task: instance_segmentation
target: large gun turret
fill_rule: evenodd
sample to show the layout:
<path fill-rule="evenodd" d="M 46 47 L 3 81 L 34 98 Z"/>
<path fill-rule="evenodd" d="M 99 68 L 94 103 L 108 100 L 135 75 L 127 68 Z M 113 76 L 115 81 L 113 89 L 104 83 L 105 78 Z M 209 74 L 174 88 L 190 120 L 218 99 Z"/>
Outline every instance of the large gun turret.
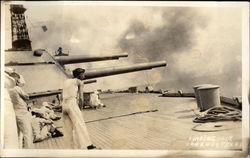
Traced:
<path fill-rule="evenodd" d="M 89 79 L 114 75 L 125 73 L 133 72 L 138 71 L 147 70 L 158 67 L 163 67 L 167 66 L 166 62 L 164 61 L 157 61 L 159 62 L 154 62 L 146 63 L 136 64 L 127 66 L 115 67 L 107 68 L 99 70 L 86 70 L 85 74 L 85 78 L 88 79 Z"/>
<path fill-rule="evenodd" d="M 79 63 L 86 62 L 102 61 L 105 60 L 116 60 L 122 57 L 128 57 L 128 54 L 126 53 L 122 53 L 122 54 L 106 56 L 85 56 L 81 55 L 67 56 L 54 56 L 54 59 L 59 63 L 62 65 L 69 64 Z"/>
<path fill-rule="evenodd" d="M 44 97 L 56 95 L 62 92 L 59 90 L 62 89 L 64 81 L 72 76 L 72 74 L 68 72 L 64 66 L 65 64 L 69 64 L 89 62 L 109 60 L 115 60 L 124 57 L 128 57 L 128 53 L 119 54 L 115 55 L 93 56 L 77 55 L 79 56 L 61 56 L 60 57 L 58 53 L 57 56 L 53 56 L 44 49 L 37 49 L 32 52 L 31 42 L 28 36 L 23 37 L 22 33 L 15 33 L 18 28 L 21 27 L 26 28 L 25 19 L 23 23 L 24 12 L 26 9 L 21 5 L 11 5 L 11 13 L 12 45 L 12 49 L 5 51 L 5 66 L 11 68 L 16 72 L 24 77 L 26 83 L 24 87 L 23 87 L 26 92 L 33 95 L 35 97 Z M 165 61 L 158 62 L 153 62 L 149 63 L 137 64 L 126 66 L 121 66 L 99 69 L 86 70 L 86 79 L 89 79 L 114 75 L 133 72 L 138 71 L 147 70 L 158 67 L 162 67 L 167 65 Z M 85 84 L 97 82 L 94 80 L 90 80 L 85 82 Z M 20 22 L 24 25 L 22 26 L 13 25 Z M 20 15 L 20 11 L 24 11 Z M 17 37 L 18 40 L 13 40 Z M 28 32 L 24 33 L 28 35 Z"/>

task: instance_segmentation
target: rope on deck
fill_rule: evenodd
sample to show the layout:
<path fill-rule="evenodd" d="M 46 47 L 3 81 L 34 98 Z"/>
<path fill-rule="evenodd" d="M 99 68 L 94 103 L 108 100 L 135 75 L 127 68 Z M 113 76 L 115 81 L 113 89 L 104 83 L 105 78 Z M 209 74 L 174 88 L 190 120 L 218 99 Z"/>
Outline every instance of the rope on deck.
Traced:
<path fill-rule="evenodd" d="M 195 125 L 192 129 L 193 131 L 202 132 L 212 132 L 223 131 L 233 129 L 237 127 L 233 127 L 228 125 L 224 123 L 216 124 L 210 124 L 210 126 L 208 127 L 205 125 L 210 123 L 202 123 Z"/>
<path fill-rule="evenodd" d="M 115 118 L 129 116 L 134 115 L 147 113 L 152 112 L 156 112 L 159 110 L 157 109 L 153 109 L 155 110 L 151 110 L 143 111 L 135 112 L 127 114 L 120 115 L 116 116 L 113 116 L 105 118 L 94 120 L 84 122 L 86 123 L 90 123 L 100 121 L 107 120 Z"/>
<path fill-rule="evenodd" d="M 212 123 L 214 123 L 220 121 L 241 121 L 242 119 L 242 114 L 241 110 L 236 109 L 225 106 L 221 106 L 217 107 L 213 107 L 209 109 L 194 119 L 193 122 L 201 124 L 195 125 L 192 129 L 193 131 L 202 132 L 212 132 L 228 130 L 235 128 L 233 127 L 228 126 L 225 124 L 210 124 L 210 127 L 208 128 L 204 128 L 207 124 Z"/>
<path fill-rule="evenodd" d="M 241 110 L 235 109 L 236 108 L 232 108 L 225 106 L 220 106 L 218 107 L 213 107 L 209 109 L 204 113 L 203 113 L 199 116 L 194 119 L 193 122 L 198 123 L 214 122 L 221 121 L 241 121 L 242 117 L 242 113 Z"/>

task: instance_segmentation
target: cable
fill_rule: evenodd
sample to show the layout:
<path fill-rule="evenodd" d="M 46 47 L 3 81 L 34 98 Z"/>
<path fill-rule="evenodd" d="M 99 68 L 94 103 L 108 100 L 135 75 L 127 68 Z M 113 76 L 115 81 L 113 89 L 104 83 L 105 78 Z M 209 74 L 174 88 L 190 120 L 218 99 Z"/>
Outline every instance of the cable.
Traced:
<path fill-rule="evenodd" d="M 156 112 L 159 110 L 157 109 L 153 109 L 155 110 L 150 110 L 144 111 L 134 112 L 129 114 L 125 114 L 116 116 L 113 116 L 105 118 L 95 120 L 87 121 L 84 123 L 88 123 L 100 121 L 107 120 L 115 118 L 129 116 L 133 115 L 147 113 L 152 112 Z"/>

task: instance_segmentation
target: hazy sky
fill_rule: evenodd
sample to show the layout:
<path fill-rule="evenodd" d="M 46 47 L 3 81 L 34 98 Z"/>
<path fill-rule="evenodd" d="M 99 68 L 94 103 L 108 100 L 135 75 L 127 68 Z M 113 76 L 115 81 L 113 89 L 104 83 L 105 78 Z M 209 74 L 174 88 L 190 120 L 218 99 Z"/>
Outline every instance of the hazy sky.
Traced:
<path fill-rule="evenodd" d="M 62 46 L 64 51 L 69 52 L 71 56 L 75 54 L 98 55 L 116 54 L 125 52 L 129 53 L 129 58 L 118 61 L 99 62 L 77 65 L 71 65 L 67 67 L 71 69 L 79 66 L 87 68 L 99 68 L 160 60 L 166 60 L 168 64 L 168 68 L 161 68 L 157 70 L 127 74 L 99 79 L 97 84 L 91 86 L 98 88 L 121 88 L 135 85 L 152 84 L 158 88 L 192 91 L 192 86 L 203 83 L 209 83 L 221 85 L 221 93 L 227 96 L 241 95 L 241 9 L 234 7 L 170 7 L 108 6 L 64 5 L 44 5 L 44 2 L 40 4 L 36 3 L 28 3 L 23 6 L 27 8 L 26 15 L 26 20 L 28 27 L 33 49 L 38 48 L 44 48 L 53 54 L 58 47 Z M 41 25 L 46 25 L 48 29 L 47 33 L 42 31 Z M 6 24 L 6 32 L 8 36 L 10 27 Z M 6 47 L 9 47 L 10 41 L 6 40 Z"/>

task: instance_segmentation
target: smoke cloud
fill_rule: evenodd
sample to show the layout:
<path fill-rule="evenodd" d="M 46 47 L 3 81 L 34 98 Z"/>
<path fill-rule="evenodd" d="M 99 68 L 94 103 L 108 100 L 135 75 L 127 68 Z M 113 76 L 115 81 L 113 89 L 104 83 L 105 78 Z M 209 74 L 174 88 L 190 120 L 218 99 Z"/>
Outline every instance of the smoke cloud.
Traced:
<path fill-rule="evenodd" d="M 147 27 L 140 21 L 136 20 L 131 22 L 130 26 L 126 31 L 120 40 L 119 45 L 122 50 L 131 53 L 135 53 L 142 54 L 148 58 L 155 60 L 162 59 L 163 56 L 166 60 L 166 57 L 171 58 L 173 53 L 182 53 L 185 49 L 185 51 L 189 50 L 193 46 L 195 42 L 194 35 L 194 31 L 199 27 L 203 27 L 205 21 L 202 21 L 200 24 L 196 22 L 202 19 L 198 19 L 192 9 L 180 8 L 170 8 L 172 9 L 167 9 L 162 12 L 162 18 L 163 24 L 160 26 L 152 29 Z M 127 38 L 131 35 L 133 36 L 131 38 Z"/>
<path fill-rule="evenodd" d="M 125 52 L 129 53 L 129 57 L 118 61 L 109 61 L 68 65 L 67 68 L 72 69 L 76 67 L 83 67 L 88 69 L 92 69 L 123 65 L 128 65 L 134 63 L 147 62 L 161 60 L 166 60 L 168 64 L 167 68 L 159 68 L 155 70 L 141 72 L 121 75 L 99 79 L 95 87 L 106 89 L 110 88 L 114 89 L 142 84 L 153 84 L 156 89 L 170 89 L 176 90 L 181 89 L 184 91 L 192 92 L 192 86 L 197 84 L 208 83 L 220 85 L 222 94 L 226 96 L 230 96 L 241 95 L 241 68 L 242 64 L 241 59 L 241 10 L 238 8 L 228 8 L 216 7 L 212 8 L 198 7 L 130 7 L 112 6 L 58 5 L 32 5 L 27 2 L 26 21 L 28 26 L 33 48 L 44 48 L 52 54 L 60 45 L 66 54 L 68 52 L 72 55 L 102 55 L 123 53 Z M 48 29 L 45 33 L 39 26 L 46 25 Z"/>
<path fill-rule="evenodd" d="M 224 20 L 220 21 L 214 17 L 204 14 L 201 10 L 192 8 L 165 8 L 161 10 L 162 23 L 160 26 L 152 28 L 148 27 L 141 20 L 133 20 L 126 31 L 122 35 L 119 41 L 119 47 L 124 51 L 128 52 L 133 55 L 135 61 L 146 60 L 166 60 L 168 64 L 167 72 L 160 71 L 155 73 L 151 77 L 153 80 L 155 75 L 161 75 L 159 82 L 155 84 L 155 87 L 162 88 L 162 87 L 176 90 L 181 89 L 185 91 L 192 91 L 192 86 L 197 84 L 208 83 L 217 84 L 221 86 L 222 94 L 229 96 L 237 95 L 241 95 L 241 61 L 240 59 L 241 45 L 240 38 L 241 40 L 240 24 L 236 29 L 234 25 L 233 30 L 229 31 L 233 24 L 228 20 Z M 228 36 L 231 39 L 237 39 L 240 41 L 231 41 L 224 37 Z M 222 27 L 220 26 L 223 22 L 227 22 Z M 221 27 L 213 28 L 217 25 Z"/>

